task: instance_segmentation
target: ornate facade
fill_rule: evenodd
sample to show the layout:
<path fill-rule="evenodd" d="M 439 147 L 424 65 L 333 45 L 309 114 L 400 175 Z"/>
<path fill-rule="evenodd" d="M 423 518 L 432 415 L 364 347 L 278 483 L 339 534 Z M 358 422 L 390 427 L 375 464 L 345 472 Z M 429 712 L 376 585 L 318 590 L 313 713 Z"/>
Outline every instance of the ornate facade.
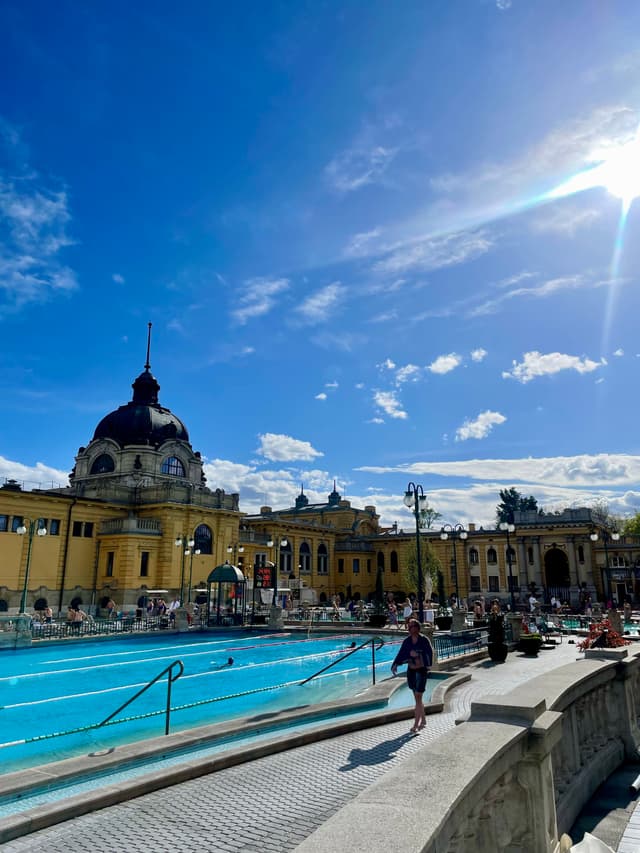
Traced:
<path fill-rule="evenodd" d="M 378 569 L 383 572 L 385 590 L 402 595 L 411 591 L 404 571 L 415 547 L 415 532 L 381 527 L 375 506 L 354 507 L 334 489 L 323 503 L 311 504 L 302 489 L 293 507 L 275 510 L 265 505 L 257 515 L 241 514 L 238 495 L 207 487 L 200 454 L 193 450 L 185 424 L 159 401 L 160 386 L 151 373 L 148 355 L 143 373 L 133 382 L 133 398 L 100 421 L 89 444 L 79 448 L 68 488 L 25 490 L 13 480 L 0 487 L 0 610 L 17 611 L 26 590 L 27 609 L 44 599 L 57 611 L 74 599 L 91 608 L 112 597 L 122 609 L 134 608 L 141 596 L 156 591 L 189 599 L 215 566 L 229 560 L 241 567 L 250 585 L 265 581 L 264 567 L 276 562 L 279 572 L 278 587 L 290 589 L 294 598 L 319 603 L 337 593 L 344 597 L 366 597 L 374 591 Z M 421 532 L 441 566 L 440 592 L 469 600 L 482 594 L 509 602 L 512 585 L 515 599 L 525 603 L 531 585 L 577 605 L 580 591 L 588 590 L 594 598 L 639 596 L 640 541 L 611 539 L 594 521 L 589 509 L 570 509 L 558 514 L 517 513 L 508 545 L 503 531 L 469 526 L 467 539 L 441 539 L 439 529 Z M 34 535 L 42 527 L 48 535 Z"/>

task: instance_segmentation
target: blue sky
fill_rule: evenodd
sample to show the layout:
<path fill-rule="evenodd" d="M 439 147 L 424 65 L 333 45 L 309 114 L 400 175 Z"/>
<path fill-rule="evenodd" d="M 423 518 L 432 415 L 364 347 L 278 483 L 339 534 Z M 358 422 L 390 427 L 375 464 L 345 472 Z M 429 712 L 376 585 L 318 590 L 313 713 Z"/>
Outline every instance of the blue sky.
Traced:
<path fill-rule="evenodd" d="M 291 505 L 302 483 L 311 500 L 323 500 L 333 484 L 357 505 L 376 504 L 384 522 L 412 523 L 401 502 L 408 480 L 420 483 L 445 522 L 491 522 L 500 488 L 512 485 L 552 509 L 604 500 L 619 514 L 640 510 L 638 289 L 640 161 L 634 142 L 640 122 L 640 6 L 635 2 L 604 3 L 586 0 L 432 0 L 425 2 L 136 3 L 5 2 L 0 9 L 0 111 L 0 389 L 4 403 L 0 431 L 0 474 L 29 484 L 63 481 L 102 415 L 130 399 L 130 384 L 144 365 L 147 321 L 153 322 L 152 368 L 161 385 L 160 400 L 186 422 L 194 448 L 206 457 L 209 485 L 240 492 L 242 510 Z"/>

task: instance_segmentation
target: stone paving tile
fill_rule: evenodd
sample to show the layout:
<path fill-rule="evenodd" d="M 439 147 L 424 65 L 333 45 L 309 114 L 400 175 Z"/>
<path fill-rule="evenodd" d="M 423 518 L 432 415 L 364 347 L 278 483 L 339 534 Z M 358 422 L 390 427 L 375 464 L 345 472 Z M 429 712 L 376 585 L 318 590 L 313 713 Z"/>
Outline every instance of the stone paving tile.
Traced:
<path fill-rule="evenodd" d="M 469 712 L 472 701 L 482 695 L 503 693 L 550 669 L 577 659 L 576 647 L 565 643 L 553 651 L 531 659 L 514 654 L 501 666 L 479 661 L 468 668 L 474 678 L 454 691 L 446 712 L 428 718 L 427 727 L 417 738 L 409 735 L 410 720 L 347 734 L 329 741 L 311 744 L 195 779 L 43 830 L 3 845 L 3 853 L 25 853 L 46 848 L 49 853 L 101 852 L 122 849 L 172 853 L 203 849 L 225 853 L 284 853 L 294 848 L 329 817 L 388 770 L 454 727 L 456 719 Z"/>

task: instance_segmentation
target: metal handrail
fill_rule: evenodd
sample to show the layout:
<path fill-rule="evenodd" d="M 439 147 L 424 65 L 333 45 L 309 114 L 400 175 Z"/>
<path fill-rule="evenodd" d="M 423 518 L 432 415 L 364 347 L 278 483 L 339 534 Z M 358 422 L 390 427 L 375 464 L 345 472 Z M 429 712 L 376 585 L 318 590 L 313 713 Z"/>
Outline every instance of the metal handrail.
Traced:
<path fill-rule="evenodd" d="M 372 666 L 373 684 L 375 685 L 376 681 L 375 676 L 375 652 L 384 646 L 384 640 L 380 637 L 373 637 L 360 645 L 350 650 L 340 657 L 333 661 L 311 676 L 300 682 L 300 687 L 334 666 L 360 650 L 371 643 L 372 655 Z M 376 650 L 376 643 L 379 643 Z"/>
<path fill-rule="evenodd" d="M 150 681 L 133 696 L 129 698 L 126 702 L 95 727 L 98 728 L 104 725 L 120 713 L 125 708 L 133 702 L 148 689 L 168 673 L 167 692 L 167 699 L 165 717 L 165 735 L 169 734 L 171 706 L 171 685 L 184 673 L 184 666 L 181 660 L 177 659 Z M 173 669 L 176 665 L 180 670 L 174 676 Z"/>

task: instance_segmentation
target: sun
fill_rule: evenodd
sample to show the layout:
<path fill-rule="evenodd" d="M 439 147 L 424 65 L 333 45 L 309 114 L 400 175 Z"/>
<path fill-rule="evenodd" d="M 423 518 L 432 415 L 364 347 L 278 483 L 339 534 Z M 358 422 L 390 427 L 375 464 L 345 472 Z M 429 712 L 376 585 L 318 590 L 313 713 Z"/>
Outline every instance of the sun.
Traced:
<path fill-rule="evenodd" d="M 634 199 L 640 196 L 640 140 L 637 139 L 621 147 L 601 164 L 595 168 L 595 172 L 599 173 L 597 183 L 602 186 L 612 195 L 622 200 L 624 207 L 628 209 Z M 592 177 L 596 177 L 592 172 Z"/>
<path fill-rule="evenodd" d="M 600 186 L 622 201 L 623 213 L 628 211 L 634 199 L 640 196 L 640 135 L 636 135 L 634 139 L 610 152 L 595 165 L 574 175 L 547 194 L 546 199 L 560 198 Z"/>

